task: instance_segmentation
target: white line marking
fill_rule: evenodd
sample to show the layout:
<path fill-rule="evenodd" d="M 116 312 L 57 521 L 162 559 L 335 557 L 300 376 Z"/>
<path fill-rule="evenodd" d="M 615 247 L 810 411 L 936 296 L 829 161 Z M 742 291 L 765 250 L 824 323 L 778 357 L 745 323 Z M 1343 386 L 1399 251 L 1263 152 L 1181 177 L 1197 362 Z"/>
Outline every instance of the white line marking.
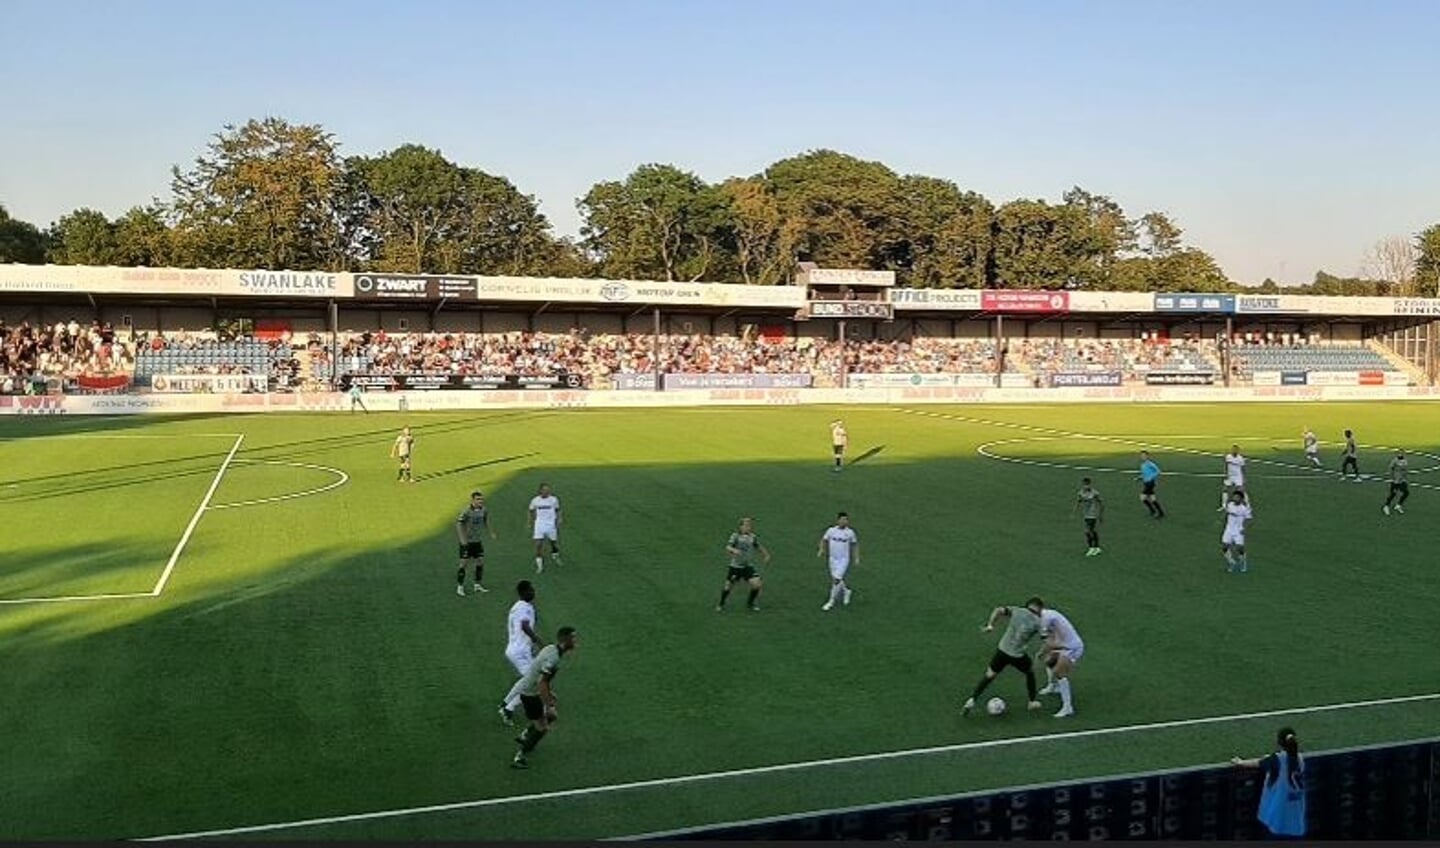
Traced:
<path fill-rule="evenodd" d="M 1206 457 L 1221 458 L 1223 454 L 1207 451 L 1177 447 L 1118 436 L 1109 436 L 958 415 L 942 413 L 924 412 L 902 408 L 893 409 L 903 414 L 919 414 L 962 423 L 1011 429 L 1040 434 L 1055 438 L 1091 439 L 1099 441 Z M 1250 463 L 1276 466 L 1296 470 L 1311 470 L 1313 466 L 1276 460 L 1269 460 L 1251 455 L 1246 458 Z M 1356 446 L 1360 449 L 1389 452 L 1401 450 L 1397 447 L 1364 444 Z M 1330 476 L 1343 479 L 1340 472 L 1327 469 L 1317 469 L 1313 472 L 1318 476 Z M 1386 482 L 1381 475 L 1362 475 L 1363 479 L 1373 482 Z M 1409 450 L 1413 454 L 1440 461 L 1440 456 Z M 1427 488 L 1440 488 L 1421 483 L 1412 483 L 1412 487 Z M 1152 438 L 1190 438 L 1187 436 L 1162 436 Z M 1216 434 L 1215 439 L 1222 441 L 1229 437 Z M 1190 476 L 1172 474 L 1169 476 Z M 1426 467 L 1425 471 L 1434 470 Z"/>
<path fill-rule="evenodd" d="M 1094 466 L 1010 456 L 994 452 L 994 448 L 1005 445 L 1057 441 L 1072 438 L 1076 441 L 1095 438 L 1109 442 L 1112 437 L 1098 437 L 1032 436 L 1020 438 L 990 441 L 977 446 L 976 453 L 989 459 L 1023 465 L 1064 470 L 1112 473 L 1134 473 L 1134 469 L 1108 466 Z M 1309 472 L 1298 474 L 1279 474 L 1253 475 L 1254 480 L 1324 480 L 1336 476 L 1336 472 L 1311 466 L 1284 464 L 1288 467 Z M 1226 476 L 1223 472 L 1202 472 L 1166 471 L 1163 476 L 1220 479 Z M 1412 470 L 1412 475 L 1440 470 L 1440 456 L 1419 451 L 1411 451 L 1412 455 L 1434 460 L 1438 465 Z M 1159 443 L 1150 443 L 1146 446 L 1158 451 L 1177 453 L 1194 453 L 1190 450 Z M 1211 436 L 1169 434 L 1157 437 L 1170 440 L 1203 439 L 1215 438 Z M 1233 442 L 1267 442 L 1272 440 L 1267 437 L 1226 437 Z M 1413 483 L 1415 487 L 1432 488 L 1422 483 Z"/>
<path fill-rule="evenodd" d="M 326 466 L 306 463 L 269 460 L 235 460 L 234 465 L 265 465 L 302 468 L 328 472 L 335 475 L 337 479 L 324 486 L 288 494 L 240 502 L 210 505 L 208 509 L 217 510 L 260 505 L 285 501 L 324 493 L 345 485 L 349 480 L 348 474 L 340 470 Z"/>
<path fill-rule="evenodd" d="M 0 605 L 13 605 L 37 603 L 70 602 L 143 598 L 153 598 L 152 592 L 139 592 L 137 593 L 123 593 L 65 596 L 0 599 Z"/>
<path fill-rule="evenodd" d="M 22 436 L 0 437 L 0 442 L 23 441 L 29 442 L 41 440 L 61 440 L 72 439 L 77 440 L 92 439 L 173 440 L 179 437 L 189 438 L 194 437 L 228 438 L 232 439 L 242 435 L 235 433 L 187 433 L 171 435 L 149 434 L 70 433 L 56 433 Z"/>
<path fill-rule="evenodd" d="M 1103 775 L 1092 777 L 973 790 L 957 793 L 906 798 L 841 808 L 834 808 L 771 816 L 754 819 L 691 826 L 675 830 L 605 838 L 604 841 L 652 841 L 723 829 L 749 827 L 823 817 L 828 817 L 893 808 L 941 804 L 976 798 L 1049 789 L 1058 786 L 1126 781 L 1182 774 L 1199 769 L 1222 767 L 1214 762 L 1183 767 L 1140 772 Z M 1323 757 L 1365 752 L 1374 749 L 1373 745 L 1321 750 L 1306 749 L 1306 758 Z M 1421 738 L 1382 743 L 1385 747 L 1421 745 L 1440 743 L 1440 737 Z"/>
<path fill-rule="evenodd" d="M 1438 693 L 1390 697 L 1362 701 L 1165 721 L 1077 731 L 1053 733 L 831 758 L 595 786 L 355 814 L 324 817 L 287 822 L 229 828 L 142 838 L 137 841 L 157 841 L 216 837 L 401 817 L 405 816 L 502 806 L 577 796 L 596 795 L 661 786 L 673 786 L 764 774 L 781 773 L 830 766 L 881 761 L 1054 741 L 1125 734 L 1143 731 L 1213 724 L 1301 714 L 1321 713 L 1388 705 L 1440 700 Z"/>
<path fill-rule="evenodd" d="M 228 469 L 243 442 L 244 436 L 239 434 L 217 472 L 208 490 L 190 520 L 167 563 L 163 572 L 150 594 L 157 598 L 163 591 L 183 551 L 215 493 L 225 473 Z"/>

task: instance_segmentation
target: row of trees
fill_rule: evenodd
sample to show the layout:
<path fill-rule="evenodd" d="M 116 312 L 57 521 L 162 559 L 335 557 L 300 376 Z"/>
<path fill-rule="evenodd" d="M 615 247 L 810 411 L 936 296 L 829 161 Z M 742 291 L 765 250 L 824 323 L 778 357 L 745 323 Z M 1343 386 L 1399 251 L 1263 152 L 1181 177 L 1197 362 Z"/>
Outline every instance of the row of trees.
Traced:
<path fill-rule="evenodd" d="M 1057 203 L 1022 198 L 1000 205 L 938 177 L 899 174 L 882 164 L 823 149 L 778 161 L 759 174 L 712 184 L 674 165 L 644 164 L 622 180 L 596 183 L 577 203 L 583 224 L 578 242 L 557 237 L 534 199 L 502 177 L 452 162 L 435 150 L 411 144 L 374 156 L 342 156 L 336 139 L 322 128 L 271 118 L 223 128 L 189 169 L 173 168 L 169 198 L 132 209 L 114 221 L 90 208 L 69 213 L 45 230 L 10 218 L 0 206 L 0 261 L 88 264 L 573 276 L 776 284 L 789 281 L 799 260 L 835 267 L 893 270 L 904 285 L 925 287 L 1220 291 L 1235 287 L 1210 255 L 1186 242 L 1179 226 L 1161 211 L 1132 216 L 1111 198 L 1075 187 Z M 1440 283 L 1439 224 L 1414 239 L 1390 239 L 1377 246 L 1370 279 L 1341 279 L 1321 272 L 1311 288 L 1321 293 L 1432 293 Z"/>

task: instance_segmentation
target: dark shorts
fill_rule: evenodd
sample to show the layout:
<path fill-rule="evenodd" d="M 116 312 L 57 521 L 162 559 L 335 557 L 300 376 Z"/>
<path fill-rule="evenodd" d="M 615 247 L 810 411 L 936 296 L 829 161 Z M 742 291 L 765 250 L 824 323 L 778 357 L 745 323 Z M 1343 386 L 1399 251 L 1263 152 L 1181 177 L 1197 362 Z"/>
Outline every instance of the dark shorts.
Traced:
<path fill-rule="evenodd" d="M 1390 485 L 1390 492 L 1395 493 L 1408 494 L 1408 482 L 1392 482 Z"/>
<path fill-rule="evenodd" d="M 841 456 L 845 451 L 845 446 L 841 445 L 833 445 L 833 452 L 835 456 Z"/>
<path fill-rule="evenodd" d="M 1084 523 L 1087 530 L 1093 532 L 1096 528 L 1099 519 L 1091 518 L 1085 518 Z"/>
<path fill-rule="evenodd" d="M 481 541 L 458 544 L 458 555 L 460 559 L 483 559 L 484 555 L 484 549 Z"/>
<path fill-rule="evenodd" d="M 757 570 L 752 566 L 732 566 L 728 568 L 726 580 L 729 583 L 752 580 L 759 576 Z"/>
<path fill-rule="evenodd" d="M 998 674 L 1004 670 L 1007 666 L 1015 668 L 1023 673 L 1029 673 L 1033 667 L 1033 659 L 1028 655 L 1022 655 L 1018 657 L 1013 657 L 997 649 L 989 664 L 989 668 L 993 673 Z"/>
<path fill-rule="evenodd" d="M 1151 496 L 1155 495 L 1156 481 L 1149 481 L 1142 484 L 1142 495 Z"/>
<path fill-rule="evenodd" d="M 535 721 L 542 719 L 545 713 L 543 701 L 539 695 L 521 695 L 521 702 L 524 714 L 528 720 Z"/>

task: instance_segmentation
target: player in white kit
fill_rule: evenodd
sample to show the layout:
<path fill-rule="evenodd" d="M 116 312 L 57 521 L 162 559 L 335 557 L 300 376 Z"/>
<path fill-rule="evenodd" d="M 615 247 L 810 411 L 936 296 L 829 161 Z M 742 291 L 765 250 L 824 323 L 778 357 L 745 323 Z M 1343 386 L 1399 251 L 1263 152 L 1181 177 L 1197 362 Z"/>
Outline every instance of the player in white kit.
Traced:
<path fill-rule="evenodd" d="M 535 562 L 537 574 L 543 572 L 545 548 L 548 542 L 552 562 L 557 565 L 561 564 L 558 546 L 558 528 L 560 524 L 560 503 L 557 497 L 552 494 L 550 484 L 543 483 L 539 486 L 537 495 L 530 500 L 529 507 L 529 518 L 533 528 L 532 537 L 535 543 Z"/>
<path fill-rule="evenodd" d="M 1235 491 L 1245 489 L 1245 471 L 1246 459 L 1242 454 L 1239 445 L 1232 445 L 1232 450 L 1225 457 L 1226 476 L 1220 505 L 1216 511 L 1221 512 L 1225 511 L 1231 495 Z"/>
<path fill-rule="evenodd" d="M 1041 630 L 1046 642 L 1042 650 L 1048 681 L 1039 694 L 1060 694 L 1062 707 L 1054 716 L 1059 719 L 1075 715 L 1070 678 L 1075 665 L 1083 658 L 1085 646 L 1077 630 L 1065 615 L 1056 610 L 1046 607 L 1040 614 Z"/>
<path fill-rule="evenodd" d="M 1227 572 L 1248 572 L 1245 531 L 1247 522 L 1252 519 L 1253 513 L 1243 490 L 1235 490 L 1231 494 L 1225 508 L 1227 513 L 1225 529 L 1222 535 L 1222 549 L 1227 565 Z"/>
<path fill-rule="evenodd" d="M 858 537 L 850 525 L 847 513 L 841 511 L 837 516 L 836 524 L 827 529 L 820 540 L 817 557 L 827 557 L 832 584 L 828 600 L 822 607 L 823 611 L 830 611 L 838 600 L 847 606 L 851 601 L 853 591 L 847 586 L 846 577 L 850 566 L 860 564 Z"/>
<path fill-rule="evenodd" d="M 528 581 L 520 581 L 517 585 L 518 600 L 512 605 L 507 618 L 507 644 L 505 655 L 522 680 L 529 670 L 535 654 L 544 645 L 536 632 L 538 616 L 534 606 L 535 592 L 533 585 Z M 512 725 L 515 710 L 520 706 L 519 686 L 515 684 L 507 694 L 498 711 L 503 722 L 507 725 Z"/>
<path fill-rule="evenodd" d="M 1308 462 L 1313 466 L 1317 468 L 1321 467 L 1321 462 L 1319 458 L 1319 448 L 1318 437 L 1310 428 L 1306 427 L 1302 435 L 1305 456 Z"/>

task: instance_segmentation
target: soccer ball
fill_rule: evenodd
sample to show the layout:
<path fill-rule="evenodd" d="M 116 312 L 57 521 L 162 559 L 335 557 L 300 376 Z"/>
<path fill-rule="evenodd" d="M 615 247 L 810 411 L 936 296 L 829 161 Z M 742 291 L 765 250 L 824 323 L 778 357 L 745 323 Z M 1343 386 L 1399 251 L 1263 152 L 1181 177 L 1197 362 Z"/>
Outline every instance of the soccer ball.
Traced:
<path fill-rule="evenodd" d="M 989 715 L 994 716 L 998 716 L 1004 714 L 1007 708 L 1007 705 L 1003 698 L 995 697 L 989 700 L 986 705 L 986 710 Z"/>

